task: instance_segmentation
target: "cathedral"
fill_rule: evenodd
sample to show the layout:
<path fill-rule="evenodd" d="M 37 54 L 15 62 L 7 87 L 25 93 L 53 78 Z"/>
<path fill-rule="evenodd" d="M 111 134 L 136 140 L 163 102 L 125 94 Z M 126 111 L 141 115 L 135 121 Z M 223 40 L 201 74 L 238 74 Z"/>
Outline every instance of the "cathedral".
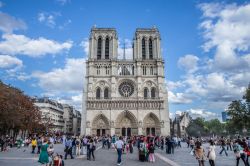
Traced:
<path fill-rule="evenodd" d="M 118 38 L 116 29 L 112 28 L 100 28 L 92 27 L 89 39 L 89 54 L 86 63 L 86 70 L 85 83 L 83 93 L 81 135 L 120 135 L 124 136 L 143 135 L 161 135 L 165 136 L 170 135 L 170 128 L 168 104 L 168 95 L 165 84 L 164 61 L 161 52 L 161 41 L 160 34 L 157 28 L 138 28 L 135 33 L 132 45 L 133 51 L 133 55 L 132 59 L 118 58 Z"/>

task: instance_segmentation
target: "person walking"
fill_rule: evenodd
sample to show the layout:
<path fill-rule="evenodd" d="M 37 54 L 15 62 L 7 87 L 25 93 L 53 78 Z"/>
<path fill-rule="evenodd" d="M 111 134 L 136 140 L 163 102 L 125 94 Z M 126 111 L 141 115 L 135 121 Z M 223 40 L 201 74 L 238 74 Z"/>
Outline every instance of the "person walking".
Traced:
<path fill-rule="evenodd" d="M 241 158 L 243 162 L 245 166 L 246 166 L 245 155 L 243 151 L 243 147 L 239 144 L 241 144 L 240 140 L 235 140 L 234 144 L 233 145 L 233 150 L 235 154 L 236 158 L 236 166 L 239 166 L 239 162 Z"/>
<path fill-rule="evenodd" d="M 121 161 L 122 163 L 121 158 L 122 154 L 122 150 L 124 143 L 122 140 L 124 139 L 120 136 L 119 138 L 120 139 L 115 142 L 115 147 L 117 151 L 118 156 L 117 163 L 118 166 L 121 165 Z"/>
<path fill-rule="evenodd" d="M 35 149 L 37 145 L 37 140 L 33 137 L 31 142 L 32 146 L 32 152 L 30 153 L 35 153 Z"/>
<path fill-rule="evenodd" d="M 211 139 L 210 141 L 210 144 L 208 152 L 207 157 L 209 160 L 209 162 L 210 166 L 215 166 L 215 157 L 216 159 L 215 148 L 216 148 L 214 143 Z"/>
<path fill-rule="evenodd" d="M 204 161 L 205 163 L 205 152 L 202 146 L 201 147 L 201 143 L 200 142 L 196 144 L 196 147 L 194 151 L 195 151 L 195 156 L 198 162 L 199 166 L 205 166 Z"/>
<path fill-rule="evenodd" d="M 219 154 L 222 155 L 222 154 L 224 150 L 227 157 L 228 155 L 228 154 L 226 150 L 226 143 L 224 138 L 222 135 L 221 139 L 220 143 L 221 141 L 221 147 L 222 149 Z"/>
<path fill-rule="evenodd" d="M 148 150 L 149 154 L 149 162 L 153 162 L 154 164 L 155 160 L 154 152 L 155 148 L 153 142 L 153 140 L 151 140 L 149 146 Z"/>
<path fill-rule="evenodd" d="M 41 147 L 41 153 L 40 153 L 38 162 L 42 163 L 40 164 L 45 164 L 47 166 L 49 162 L 48 148 L 49 146 L 47 143 L 47 139 L 44 139 L 43 143 Z"/>
<path fill-rule="evenodd" d="M 65 142 L 65 159 L 64 157 L 65 161 L 67 158 L 68 153 L 71 157 L 71 159 L 75 159 L 74 158 L 72 154 L 72 142 L 71 138 L 68 137 Z"/>
<path fill-rule="evenodd" d="M 90 149 L 89 156 L 89 160 L 91 160 L 91 154 L 93 158 L 93 161 L 95 161 L 95 157 L 94 152 L 96 148 L 95 142 L 92 137 L 90 140 Z"/>
<path fill-rule="evenodd" d="M 41 147 L 42 145 L 42 140 L 40 136 L 37 141 L 37 148 L 38 146 L 37 154 L 40 154 Z"/>
<path fill-rule="evenodd" d="M 76 146 L 76 156 L 80 156 L 81 148 L 81 141 L 78 136 L 75 142 Z"/>

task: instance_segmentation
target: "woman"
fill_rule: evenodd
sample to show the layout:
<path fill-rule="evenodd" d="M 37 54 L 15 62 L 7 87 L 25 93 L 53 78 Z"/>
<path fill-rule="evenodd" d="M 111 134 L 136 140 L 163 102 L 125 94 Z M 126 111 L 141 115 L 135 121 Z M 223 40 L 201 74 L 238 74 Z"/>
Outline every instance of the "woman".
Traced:
<path fill-rule="evenodd" d="M 210 144 L 208 152 L 207 157 L 209 160 L 210 166 L 215 166 L 215 160 L 216 156 L 215 151 L 215 145 L 213 141 L 211 140 L 210 139 Z"/>
<path fill-rule="evenodd" d="M 139 160 L 143 162 L 146 160 L 146 145 L 143 139 L 142 137 L 139 143 Z"/>
<path fill-rule="evenodd" d="M 241 141 L 240 140 L 236 140 L 233 145 L 233 150 L 235 154 L 236 158 L 236 166 L 240 165 L 239 164 L 240 159 L 242 159 L 243 162 L 245 166 L 247 165 L 245 159 L 245 155 L 243 151 L 243 149 L 241 145 Z"/>
<path fill-rule="evenodd" d="M 151 140 L 148 148 L 149 156 L 149 162 L 153 162 L 154 164 L 155 160 L 154 152 L 155 148 L 154 145 L 153 140 Z"/>
<path fill-rule="evenodd" d="M 46 165 L 47 166 L 47 165 L 49 162 L 48 148 L 49 146 L 47 143 L 47 139 L 44 139 L 43 143 L 41 147 L 41 151 L 38 162 L 39 162 Z"/>
<path fill-rule="evenodd" d="M 203 148 L 202 147 L 200 142 L 198 142 L 195 149 L 195 154 L 197 161 L 198 159 L 199 166 L 206 166 L 204 165 L 205 157 L 205 152 Z"/>
<path fill-rule="evenodd" d="M 91 154 L 93 158 L 93 162 L 95 159 L 94 153 L 95 149 L 95 143 L 92 137 L 90 140 L 90 150 L 89 154 L 90 152 L 89 156 L 89 160 L 91 160 Z"/>

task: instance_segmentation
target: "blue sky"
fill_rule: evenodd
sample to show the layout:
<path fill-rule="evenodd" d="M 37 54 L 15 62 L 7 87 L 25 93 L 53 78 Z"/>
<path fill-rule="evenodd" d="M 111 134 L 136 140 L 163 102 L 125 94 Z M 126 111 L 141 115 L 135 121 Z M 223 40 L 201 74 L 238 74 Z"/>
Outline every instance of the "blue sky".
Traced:
<path fill-rule="evenodd" d="M 208 119 L 221 117 L 221 113 L 232 100 L 240 99 L 250 80 L 250 56 L 249 52 L 250 40 L 250 4 L 245 1 L 191 1 L 177 0 L 173 1 L 159 0 L 128 0 L 120 1 L 110 0 L 106 1 L 96 0 L 83 1 L 69 0 L 56 0 L 52 1 L 38 0 L 34 1 L 28 0 L 23 1 L 13 0 L 0 0 L 0 79 L 4 82 L 20 88 L 27 94 L 33 96 L 47 96 L 73 105 L 79 110 L 81 106 L 81 96 L 83 80 L 84 64 L 88 49 L 88 37 L 92 26 L 103 27 L 113 27 L 117 29 L 119 39 L 121 43 L 125 40 L 128 44 L 127 53 L 131 52 L 129 44 L 133 38 L 136 28 L 141 27 L 145 28 L 156 26 L 161 33 L 162 45 L 162 54 L 165 60 L 166 85 L 169 93 L 169 107 L 172 114 L 188 111 L 193 117 L 202 116 Z"/>

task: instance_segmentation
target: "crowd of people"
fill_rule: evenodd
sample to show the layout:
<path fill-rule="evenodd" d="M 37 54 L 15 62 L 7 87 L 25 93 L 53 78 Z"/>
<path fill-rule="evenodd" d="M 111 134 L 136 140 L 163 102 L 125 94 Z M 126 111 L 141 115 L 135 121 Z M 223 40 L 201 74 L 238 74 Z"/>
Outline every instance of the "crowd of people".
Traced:
<path fill-rule="evenodd" d="M 68 155 L 72 159 L 81 155 L 86 155 L 86 160 L 95 161 L 95 150 L 100 148 L 107 149 L 115 149 L 117 152 L 117 165 L 121 165 L 122 161 L 122 154 L 134 154 L 134 148 L 137 148 L 138 154 L 138 161 L 155 163 L 155 150 L 158 149 L 163 151 L 167 154 L 174 154 L 176 148 L 181 148 L 181 142 L 187 142 L 187 148 L 191 148 L 189 152 L 198 162 L 198 166 L 204 166 L 207 159 L 210 165 L 211 166 L 215 166 L 216 160 L 216 148 L 221 148 L 221 149 L 218 155 L 222 155 L 229 156 L 228 151 L 234 151 L 236 162 L 236 166 L 238 166 L 241 160 L 244 166 L 249 166 L 250 146 L 250 141 L 249 137 L 232 139 L 221 137 L 206 139 L 190 137 L 185 138 L 156 136 L 137 136 L 125 137 L 113 135 L 114 136 L 107 135 L 101 136 L 85 136 L 81 137 L 77 136 L 38 136 L 34 135 L 31 137 L 23 139 L 20 138 L 16 140 L 8 136 L 0 138 L 0 151 L 8 151 L 8 149 L 14 146 L 18 148 L 25 147 L 31 147 L 31 153 L 39 154 L 39 162 L 47 166 L 64 166 L 64 160 L 68 160 Z M 60 154 L 54 153 L 54 144 L 58 143 L 64 145 L 64 151 Z M 210 146 L 203 146 L 208 144 Z"/>

